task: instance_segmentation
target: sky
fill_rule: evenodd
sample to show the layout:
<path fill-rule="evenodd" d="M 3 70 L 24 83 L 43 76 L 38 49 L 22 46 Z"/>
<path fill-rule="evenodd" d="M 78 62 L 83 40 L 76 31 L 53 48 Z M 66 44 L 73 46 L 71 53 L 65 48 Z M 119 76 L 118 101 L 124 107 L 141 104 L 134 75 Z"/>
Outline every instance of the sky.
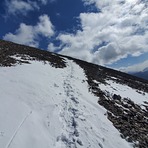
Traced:
<path fill-rule="evenodd" d="M 21 44 L 35 47 L 57 53 L 70 56 L 90 62 L 100 65 L 128 72 L 135 72 L 142 71 L 148 67 L 148 0 L 78 0 L 0 0 L 0 38 L 6 40 Z"/>

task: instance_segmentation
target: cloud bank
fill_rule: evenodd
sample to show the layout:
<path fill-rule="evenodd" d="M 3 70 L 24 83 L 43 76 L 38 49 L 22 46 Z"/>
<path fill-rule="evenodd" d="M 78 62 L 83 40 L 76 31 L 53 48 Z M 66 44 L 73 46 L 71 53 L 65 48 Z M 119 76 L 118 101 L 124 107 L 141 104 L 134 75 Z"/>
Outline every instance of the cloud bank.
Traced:
<path fill-rule="evenodd" d="M 39 21 L 36 26 L 27 25 L 23 23 L 21 23 L 19 27 L 15 32 L 14 34 L 10 33 L 7 33 L 3 38 L 6 40 L 12 41 L 18 43 L 27 45 L 35 47 L 38 47 L 39 45 L 39 38 L 40 40 L 39 36 L 45 37 L 49 38 L 54 35 L 54 27 L 51 22 L 49 17 L 47 15 L 43 15 L 39 17 Z"/>
<path fill-rule="evenodd" d="M 141 72 L 145 70 L 147 67 L 148 69 L 148 60 L 145 61 L 141 63 L 130 66 L 126 67 L 122 67 L 119 69 L 120 71 L 133 73 L 137 72 Z"/>
<path fill-rule="evenodd" d="M 98 13 L 81 13 L 79 17 L 82 29 L 77 31 L 76 34 L 66 33 L 58 34 L 60 35 L 56 38 L 61 41 L 64 47 L 60 53 L 68 55 L 101 65 L 110 64 L 128 56 L 129 55 L 134 56 L 138 56 L 148 51 L 148 8 L 146 2 L 138 0 L 115 0 L 111 2 L 110 0 L 101 1 L 97 0 L 83 0 L 85 5 L 95 4 L 98 10 Z"/>

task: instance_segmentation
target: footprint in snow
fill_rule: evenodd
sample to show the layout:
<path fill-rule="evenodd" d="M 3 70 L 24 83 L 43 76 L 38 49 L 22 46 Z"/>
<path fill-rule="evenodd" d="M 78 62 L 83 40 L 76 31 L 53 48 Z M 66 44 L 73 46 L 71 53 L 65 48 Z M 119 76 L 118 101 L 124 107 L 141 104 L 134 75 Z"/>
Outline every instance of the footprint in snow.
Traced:
<path fill-rule="evenodd" d="M 98 143 L 99 147 L 102 148 L 103 148 L 103 145 L 100 143 Z"/>
<path fill-rule="evenodd" d="M 77 139 L 77 143 L 81 146 L 83 146 L 83 144 L 81 140 L 79 139 Z"/>
<path fill-rule="evenodd" d="M 1 131 L 0 133 L 0 137 L 3 137 L 4 136 L 4 132 Z"/>

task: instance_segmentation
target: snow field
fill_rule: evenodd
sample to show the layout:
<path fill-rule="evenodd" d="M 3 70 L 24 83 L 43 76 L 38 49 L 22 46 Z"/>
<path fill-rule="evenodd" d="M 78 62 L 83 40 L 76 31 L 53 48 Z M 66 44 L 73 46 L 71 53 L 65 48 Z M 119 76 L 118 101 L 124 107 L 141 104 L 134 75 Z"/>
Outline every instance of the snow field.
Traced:
<path fill-rule="evenodd" d="M 99 100 L 90 92 L 88 92 L 88 86 L 84 72 L 79 66 L 72 61 L 67 60 L 67 67 L 62 69 L 52 67 L 48 64 L 43 64 L 42 62 L 30 61 L 32 64 L 19 65 L 12 67 L 1 67 L 0 70 L 0 137 L 0 147 L 3 148 L 66 148 L 129 148 L 133 146 L 120 137 L 120 133 L 114 128 L 112 124 L 105 115 L 106 110 L 96 102 Z"/>

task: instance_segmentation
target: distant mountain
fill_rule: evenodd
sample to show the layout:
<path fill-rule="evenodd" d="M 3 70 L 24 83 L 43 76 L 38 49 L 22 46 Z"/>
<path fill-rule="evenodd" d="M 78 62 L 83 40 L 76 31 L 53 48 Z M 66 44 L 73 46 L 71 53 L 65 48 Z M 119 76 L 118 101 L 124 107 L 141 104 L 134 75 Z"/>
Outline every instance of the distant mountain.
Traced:
<path fill-rule="evenodd" d="M 52 53 L 34 48 L 0 40 L 0 148 L 85 148 L 147 148 L 148 138 L 147 134 L 148 128 L 148 81 L 143 79 L 120 72 L 73 58 Z"/>
<path fill-rule="evenodd" d="M 148 68 L 144 69 L 142 72 L 130 73 L 133 75 L 144 79 L 148 80 Z"/>

